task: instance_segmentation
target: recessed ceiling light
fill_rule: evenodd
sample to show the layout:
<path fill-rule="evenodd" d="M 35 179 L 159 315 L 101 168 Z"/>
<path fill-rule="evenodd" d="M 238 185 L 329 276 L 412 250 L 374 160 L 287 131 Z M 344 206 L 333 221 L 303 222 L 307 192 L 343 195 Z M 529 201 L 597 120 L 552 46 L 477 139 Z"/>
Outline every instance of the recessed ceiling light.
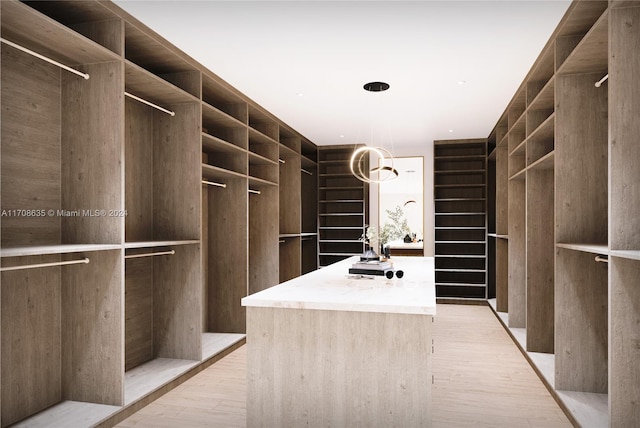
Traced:
<path fill-rule="evenodd" d="M 453 129 L 449 129 L 448 133 L 449 131 L 449 133 L 453 133 Z"/>
<path fill-rule="evenodd" d="M 301 93 L 297 93 L 298 98 L 299 97 L 301 97 L 305 94 Z"/>
<path fill-rule="evenodd" d="M 460 80 L 456 83 L 459 85 L 463 85 L 467 83 L 465 80 Z"/>
<path fill-rule="evenodd" d="M 383 82 L 369 82 L 364 85 L 363 88 L 368 91 L 373 92 L 379 92 L 388 90 L 391 86 L 387 83 Z"/>
<path fill-rule="evenodd" d="M 341 135 L 338 137 L 343 138 L 344 138 L 344 135 Z"/>

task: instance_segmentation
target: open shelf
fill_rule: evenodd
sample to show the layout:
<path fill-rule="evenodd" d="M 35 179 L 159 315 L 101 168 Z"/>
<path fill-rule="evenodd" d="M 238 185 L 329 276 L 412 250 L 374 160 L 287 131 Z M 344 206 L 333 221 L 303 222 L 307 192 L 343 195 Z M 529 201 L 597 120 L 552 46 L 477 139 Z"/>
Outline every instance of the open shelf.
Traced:
<path fill-rule="evenodd" d="M 244 149 L 248 148 L 247 131 L 247 127 L 241 121 L 221 110 L 206 103 L 202 103 L 202 131 L 219 139 Z"/>
<path fill-rule="evenodd" d="M 349 146 L 332 146 L 320 147 L 318 151 L 318 199 L 323 202 L 318 203 L 318 236 L 317 240 L 319 261 L 319 266 L 325 266 L 352 255 L 361 254 L 364 250 L 364 244 L 360 239 L 368 220 L 368 184 L 358 180 L 350 173 L 348 161 L 355 147 Z"/>
<path fill-rule="evenodd" d="M 120 56 L 106 48 L 48 17 L 19 1 L 10 0 L 1 2 L 1 17 L 2 37 L 10 41 L 69 66 L 75 66 L 79 64 L 89 64 L 119 60 Z"/>
<path fill-rule="evenodd" d="M 125 59 L 139 66 L 189 93 L 200 100 L 201 90 L 199 72 L 195 66 L 191 63 L 176 49 L 171 46 L 157 34 L 145 30 L 140 26 L 125 20 L 124 26 L 125 42 Z"/>
<path fill-rule="evenodd" d="M 486 259 L 487 250 L 486 231 L 486 211 L 487 207 L 486 192 L 486 166 L 487 140 L 434 141 L 434 232 L 436 296 L 458 298 L 486 298 L 488 293 Z"/>
<path fill-rule="evenodd" d="M 182 240 L 199 239 L 198 215 L 196 208 L 200 196 L 201 178 L 200 168 L 201 148 L 201 133 L 199 129 L 199 107 L 197 103 L 176 104 L 170 107 L 176 112 L 174 117 L 132 99 L 127 98 L 125 102 L 125 184 L 125 207 L 127 214 L 125 221 L 125 242 L 164 240 Z"/>
<path fill-rule="evenodd" d="M 530 103 L 528 107 L 529 111 L 540 110 L 546 110 L 553 109 L 554 105 L 554 98 L 555 80 L 552 76 L 544 85 Z"/>
<path fill-rule="evenodd" d="M 211 171 L 218 169 L 228 171 L 242 175 L 246 175 L 248 166 L 247 161 L 247 154 L 245 150 L 239 147 L 213 136 L 203 133 L 202 136 L 202 161 L 207 167 L 211 167 Z"/>
<path fill-rule="evenodd" d="M 527 141 L 527 164 L 529 165 L 546 155 L 554 150 L 554 138 L 555 118 L 555 114 L 553 113 L 545 119 L 531 134 Z"/>
<path fill-rule="evenodd" d="M 599 73 L 606 74 L 608 67 L 608 11 L 605 11 L 582 39 L 571 53 L 558 69 L 557 74 L 564 75 L 582 73 Z"/>
<path fill-rule="evenodd" d="M 123 321 L 122 306 L 122 251 L 117 249 L 82 253 L 91 263 L 66 266 L 55 266 L 1 272 L 2 302 L 0 309 L 2 313 L 2 414 L 3 424 L 9 425 L 68 400 L 114 406 L 122 405 L 122 349 L 121 334 Z M 57 253 L 44 255 L 3 258 L 3 267 L 9 266 L 51 263 L 76 259 L 76 255 L 68 257 Z M 98 390 L 92 387 L 97 384 L 102 385 Z M 83 305 L 78 305 L 78 299 L 82 299 Z"/>
<path fill-rule="evenodd" d="M 221 180 L 223 181 L 227 178 L 232 178 L 245 177 L 247 175 L 233 171 L 227 169 L 221 168 L 206 164 L 202 164 L 202 178 L 206 180 Z M 219 184 L 225 184 L 224 182 Z"/>
<path fill-rule="evenodd" d="M 224 113 L 238 122 L 230 122 L 234 128 L 240 124 L 246 125 L 248 121 L 247 102 L 229 86 L 218 78 L 207 73 L 202 73 L 202 93 L 203 109 L 207 106 Z"/>
<path fill-rule="evenodd" d="M 180 103 L 193 102 L 199 102 L 197 98 L 187 92 L 131 62 L 125 60 L 125 90 L 134 95 L 155 103 L 168 105 Z"/>

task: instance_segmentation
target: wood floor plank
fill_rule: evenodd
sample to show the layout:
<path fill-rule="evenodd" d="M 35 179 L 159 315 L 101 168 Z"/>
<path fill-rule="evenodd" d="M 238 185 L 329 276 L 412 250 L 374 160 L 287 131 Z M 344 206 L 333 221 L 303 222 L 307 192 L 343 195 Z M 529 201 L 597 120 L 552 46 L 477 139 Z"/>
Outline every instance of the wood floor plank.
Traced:
<path fill-rule="evenodd" d="M 571 424 L 495 317 L 489 306 L 438 305 L 433 332 L 435 347 L 433 358 L 433 428 L 491 427 L 558 428 L 571 427 Z M 158 428 L 179 426 L 192 427 L 246 427 L 246 345 L 238 349 L 122 422 L 116 427 L 125 428 Z"/>

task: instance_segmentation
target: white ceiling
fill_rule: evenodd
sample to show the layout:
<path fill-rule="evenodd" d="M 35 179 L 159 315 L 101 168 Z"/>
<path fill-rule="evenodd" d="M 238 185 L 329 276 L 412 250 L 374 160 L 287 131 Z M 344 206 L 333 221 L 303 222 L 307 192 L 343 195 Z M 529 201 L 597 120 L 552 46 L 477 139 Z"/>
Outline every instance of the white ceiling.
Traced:
<path fill-rule="evenodd" d="M 569 0 L 541 1 L 267 1 L 201 1 L 115 0 L 117 4 L 195 59 L 318 145 L 363 143 L 390 148 L 421 145 L 437 139 L 482 138 L 487 137 L 568 7 Z M 368 81 L 384 81 L 392 86 L 387 92 L 369 93 L 362 88 Z"/>

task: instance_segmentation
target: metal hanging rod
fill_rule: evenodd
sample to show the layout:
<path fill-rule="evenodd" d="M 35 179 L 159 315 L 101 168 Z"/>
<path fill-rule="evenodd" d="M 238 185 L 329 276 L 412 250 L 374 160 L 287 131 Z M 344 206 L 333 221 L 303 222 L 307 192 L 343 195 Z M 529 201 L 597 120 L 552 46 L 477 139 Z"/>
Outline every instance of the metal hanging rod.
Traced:
<path fill-rule="evenodd" d="M 313 175 L 313 173 L 301 168 L 301 171 L 309 175 Z"/>
<path fill-rule="evenodd" d="M 283 240 L 281 240 L 277 241 L 281 244 L 281 243 L 285 243 L 287 241 Z"/>
<path fill-rule="evenodd" d="M 65 70 L 82 77 L 86 80 L 90 78 L 89 74 L 82 72 L 67 66 L 56 61 L 31 50 L 8 40 L 1 38 L 0 39 L 1 42 L 13 47 L 35 57 L 57 66 Z"/>
<path fill-rule="evenodd" d="M 202 183 L 207 185 L 219 187 L 226 188 L 227 186 L 226 184 L 222 183 L 213 182 L 204 180 L 202 180 Z"/>
<path fill-rule="evenodd" d="M 258 190 L 248 189 L 248 192 L 253 194 L 257 194 L 260 195 L 261 193 L 262 192 Z"/>
<path fill-rule="evenodd" d="M 598 255 L 595 257 L 595 261 L 598 262 L 608 263 L 608 257 L 606 256 Z"/>
<path fill-rule="evenodd" d="M 35 264 L 16 266 L 4 267 L 0 268 L 0 271 L 4 272 L 5 271 L 10 271 L 26 269 L 30 269 L 46 267 L 61 266 L 67 265 L 84 264 L 89 264 L 89 258 L 85 258 L 80 260 L 66 261 L 56 262 Z"/>
<path fill-rule="evenodd" d="M 144 104 L 148 105 L 161 111 L 171 116 L 175 116 L 175 112 L 166 109 L 162 107 L 143 99 L 125 91 L 124 94 L 128 97 L 136 100 Z"/>
<path fill-rule="evenodd" d="M 141 254 L 125 255 L 124 259 L 129 259 L 147 257 L 157 256 L 164 255 L 173 255 L 175 254 L 175 250 L 168 250 L 170 251 L 159 252 L 145 253 Z"/>
<path fill-rule="evenodd" d="M 281 158 L 278 159 L 280 163 L 284 164 L 287 162 L 283 159 L 279 159 Z"/>
<path fill-rule="evenodd" d="M 595 83 L 595 87 L 599 87 L 608 79 L 608 75 L 607 73 L 604 77 Z"/>

